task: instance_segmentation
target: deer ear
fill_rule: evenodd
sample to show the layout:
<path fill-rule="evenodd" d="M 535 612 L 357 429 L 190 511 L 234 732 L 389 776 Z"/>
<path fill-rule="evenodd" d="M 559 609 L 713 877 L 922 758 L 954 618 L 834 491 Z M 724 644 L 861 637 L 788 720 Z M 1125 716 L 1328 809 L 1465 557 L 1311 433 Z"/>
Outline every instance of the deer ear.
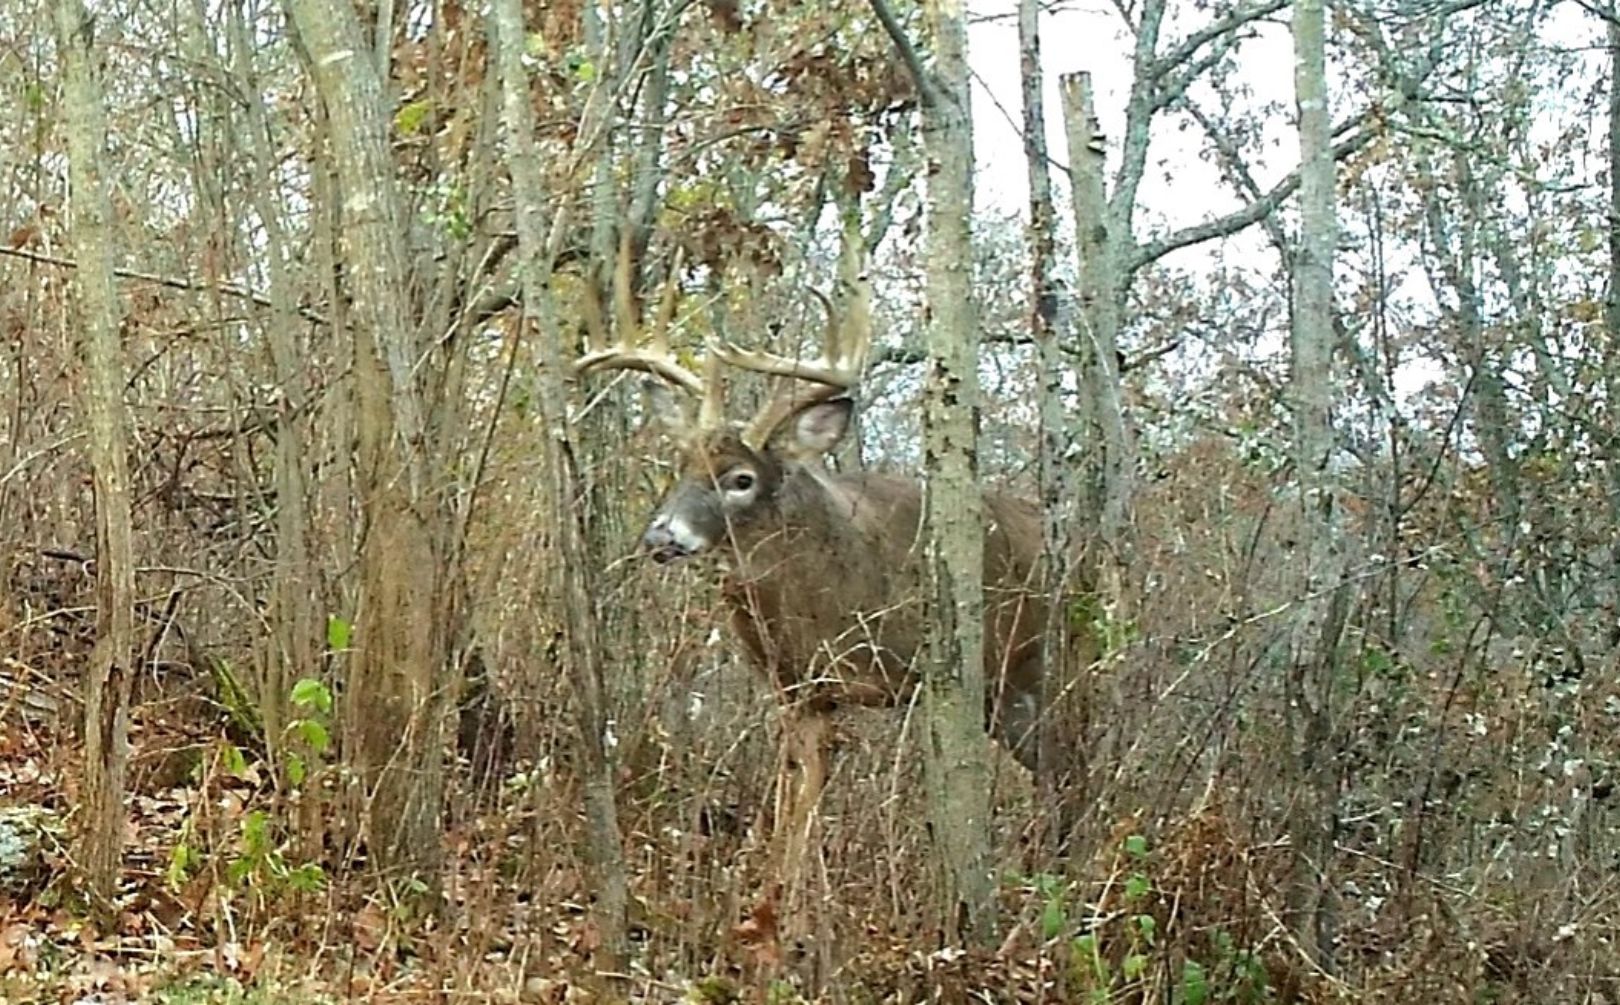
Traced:
<path fill-rule="evenodd" d="M 849 427 L 854 403 L 850 398 L 842 397 L 808 405 L 793 414 L 786 428 L 788 452 L 803 456 L 818 456 L 834 449 L 844 437 Z"/>

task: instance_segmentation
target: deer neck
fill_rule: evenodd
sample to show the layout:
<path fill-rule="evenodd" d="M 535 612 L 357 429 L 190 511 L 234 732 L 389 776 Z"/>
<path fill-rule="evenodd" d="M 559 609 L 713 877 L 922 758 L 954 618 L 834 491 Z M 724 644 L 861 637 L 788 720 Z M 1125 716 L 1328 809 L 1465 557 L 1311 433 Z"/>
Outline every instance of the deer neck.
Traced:
<path fill-rule="evenodd" d="M 724 579 L 728 595 L 744 592 L 775 598 L 806 594 L 808 590 L 825 589 L 827 572 L 862 561 L 858 529 L 852 521 L 856 503 L 850 490 L 819 466 L 804 465 L 792 467 L 780 486 L 776 510 L 757 525 L 734 534 L 733 560 Z"/>

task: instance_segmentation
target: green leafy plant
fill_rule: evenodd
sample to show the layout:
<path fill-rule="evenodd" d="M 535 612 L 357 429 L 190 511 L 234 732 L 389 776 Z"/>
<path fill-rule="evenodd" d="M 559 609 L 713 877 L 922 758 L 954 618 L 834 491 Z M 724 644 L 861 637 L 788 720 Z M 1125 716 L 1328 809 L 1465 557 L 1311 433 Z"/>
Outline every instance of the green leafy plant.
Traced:
<path fill-rule="evenodd" d="M 1208 980 L 1202 965 L 1194 960 L 1184 961 L 1179 990 L 1179 999 L 1185 1005 L 1204 1005 L 1209 999 L 1209 989 Z"/>
<path fill-rule="evenodd" d="M 286 890 L 304 893 L 319 892 L 325 885 L 325 871 L 316 863 L 290 864 L 281 846 L 275 841 L 268 814 L 261 809 L 246 813 L 240 824 L 236 853 L 227 866 L 227 876 L 234 885 L 254 888 L 265 896 Z"/>
<path fill-rule="evenodd" d="M 192 819 L 188 816 L 183 823 L 180 838 L 170 850 L 169 860 L 165 873 L 165 879 L 171 890 L 177 891 L 187 883 L 201 866 L 203 862 L 203 854 L 193 843 L 195 836 Z"/>
<path fill-rule="evenodd" d="M 1167 937 L 1160 911 L 1165 897 L 1154 877 L 1155 862 L 1147 836 L 1133 833 L 1121 839 L 1116 860 L 1119 876 L 1114 910 L 1069 942 L 1067 981 L 1076 1000 L 1099 1003 L 1128 1000 L 1145 995 L 1183 1005 L 1203 1005 L 1210 1002 L 1261 1003 L 1266 1001 L 1265 975 L 1258 959 L 1235 948 L 1229 936 L 1215 944 L 1215 959 L 1199 958 L 1182 931 L 1180 940 Z M 1208 949 L 1201 938 L 1195 945 Z"/>
<path fill-rule="evenodd" d="M 1040 873 L 1033 877 L 1034 886 L 1042 901 L 1041 927 L 1043 938 L 1048 940 L 1057 937 L 1070 927 L 1070 920 L 1067 902 L 1068 889 L 1061 876 L 1045 873 Z"/>
<path fill-rule="evenodd" d="M 342 652 L 349 648 L 352 635 L 352 624 L 344 618 L 334 615 L 328 615 L 326 636 L 329 650 L 333 652 Z"/>
<path fill-rule="evenodd" d="M 767 1005 L 795 1005 L 804 1001 L 792 984 L 780 979 L 773 979 L 766 989 L 764 999 Z"/>
<path fill-rule="evenodd" d="M 1238 946 L 1231 934 L 1223 929 L 1217 929 L 1211 937 L 1215 953 L 1210 969 L 1214 976 L 1213 986 L 1217 993 L 1214 1000 L 1234 1002 L 1244 1005 L 1256 1005 L 1271 1000 L 1268 974 L 1262 961 L 1249 949 Z"/>
<path fill-rule="evenodd" d="M 400 135 L 407 136 L 419 133 L 425 124 L 432 109 L 432 101 L 424 98 L 403 104 L 395 113 L 394 122 L 395 128 Z"/>
<path fill-rule="evenodd" d="M 325 755 L 331 748 L 331 737 L 328 725 L 333 708 L 333 696 L 329 687 L 321 681 L 311 678 L 302 678 L 294 684 L 290 696 L 291 703 L 301 714 L 289 721 L 284 733 L 298 742 L 290 746 L 285 755 L 287 778 L 294 786 L 301 785 L 308 776 L 310 757 L 318 758 Z"/>

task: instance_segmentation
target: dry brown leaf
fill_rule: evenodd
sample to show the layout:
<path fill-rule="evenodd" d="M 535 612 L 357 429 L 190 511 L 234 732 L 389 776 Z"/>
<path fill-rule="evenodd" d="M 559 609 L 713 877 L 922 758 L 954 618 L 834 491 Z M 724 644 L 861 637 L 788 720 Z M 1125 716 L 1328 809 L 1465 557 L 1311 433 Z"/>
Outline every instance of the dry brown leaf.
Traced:
<path fill-rule="evenodd" d="M 354 916 L 352 931 L 356 945 L 367 952 L 373 952 L 383 944 L 388 928 L 388 920 L 382 909 L 374 902 L 367 902 Z"/>
<path fill-rule="evenodd" d="M 757 965 L 772 968 L 779 966 L 783 958 L 779 934 L 778 914 L 782 885 L 775 882 L 751 911 L 749 918 L 732 928 L 732 936 L 747 949 Z"/>
<path fill-rule="evenodd" d="M 21 972 L 27 972 L 33 970 L 36 955 L 29 943 L 29 936 L 33 930 L 33 926 L 17 921 L 0 931 L 0 974 L 4 974 L 14 969 Z"/>

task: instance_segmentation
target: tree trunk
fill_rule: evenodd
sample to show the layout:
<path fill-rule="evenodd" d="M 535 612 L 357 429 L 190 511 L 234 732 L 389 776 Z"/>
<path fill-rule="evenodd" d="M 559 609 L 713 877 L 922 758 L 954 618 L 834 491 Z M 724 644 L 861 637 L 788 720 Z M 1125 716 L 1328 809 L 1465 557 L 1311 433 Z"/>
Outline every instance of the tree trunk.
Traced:
<path fill-rule="evenodd" d="M 549 282 L 552 264 L 545 213 L 548 204 L 537 167 L 539 163 L 527 77 L 522 68 L 523 26 L 519 0 L 496 0 L 497 48 L 504 100 L 503 116 L 508 132 L 508 157 L 514 188 L 525 314 L 533 316 L 540 328 L 540 402 L 545 430 L 545 477 L 548 519 L 558 560 L 551 563 L 553 594 L 561 600 L 567 630 L 562 641 L 563 657 L 575 691 L 578 745 L 587 824 L 586 858 L 592 872 L 590 886 L 595 893 L 594 917 L 603 950 L 597 970 L 618 972 L 624 952 L 627 884 L 615 802 L 612 761 L 605 740 L 607 721 L 599 631 L 593 599 L 596 593 L 594 566 L 588 552 L 580 476 L 576 468 L 575 425 L 570 416 L 564 375 L 568 366 Z"/>
<path fill-rule="evenodd" d="M 1301 230 L 1293 261 L 1292 376 L 1295 448 L 1305 549 L 1298 608 L 1292 626 L 1292 667 L 1289 674 L 1289 706 L 1295 719 L 1293 734 L 1302 785 L 1290 815 L 1290 836 L 1295 858 L 1289 897 L 1290 916 L 1300 943 L 1324 969 L 1332 970 L 1336 902 L 1330 865 L 1337 817 L 1337 772 L 1332 695 L 1348 602 L 1331 459 L 1335 446 L 1333 419 L 1333 258 L 1336 239 L 1334 166 L 1325 79 L 1325 20 L 1322 0 L 1297 0 L 1294 15 L 1295 61 L 1301 159 Z"/>
<path fill-rule="evenodd" d="M 308 462 L 298 418 L 309 390 L 303 381 L 305 348 L 299 342 L 290 254 L 281 205 L 274 186 L 258 185 L 250 191 L 253 207 L 263 226 L 270 312 L 263 327 L 279 392 L 273 475 L 276 544 L 267 621 L 270 626 L 258 696 L 259 712 L 273 763 L 281 769 L 289 762 L 282 756 L 290 690 L 299 677 L 317 675 L 316 645 L 320 635 L 318 593 L 310 547 Z M 244 141 L 260 178 L 274 178 L 275 164 L 263 105 L 250 100 L 243 105 L 247 128 Z M 247 27 L 240 6 L 232 5 L 229 16 L 237 65 L 232 69 L 243 95 L 261 94 Z M 296 751 L 306 770 L 319 751 Z"/>
<path fill-rule="evenodd" d="M 450 574 L 443 567 L 447 521 L 443 501 L 436 496 L 425 451 L 430 449 L 422 396 L 414 373 L 418 352 L 407 304 L 406 218 L 401 210 L 388 143 L 388 114 L 375 64 L 369 59 L 352 6 L 344 0 L 293 0 L 292 15 L 310 55 L 316 84 L 330 119 L 332 148 L 342 200 L 342 244 L 353 305 L 358 487 L 364 527 L 354 649 L 345 695 L 345 754 L 366 790 L 362 818 L 370 859 L 380 867 L 436 884 L 441 860 L 440 817 L 443 795 L 442 731 L 455 682 L 445 680 L 449 634 L 439 599 Z"/>
<path fill-rule="evenodd" d="M 350 644 L 334 644 L 333 619 L 350 619 L 358 604 L 358 588 L 348 571 L 360 567 L 361 513 L 359 461 L 353 449 L 358 422 L 355 380 L 339 380 L 313 403 L 309 427 L 312 457 L 330 457 L 311 487 L 311 570 L 324 578 L 314 600 L 328 610 L 317 643 L 333 681 L 349 681 L 356 656 Z M 309 259 L 319 297 L 328 307 L 325 357 L 334 371 L 355 356 L 360 338 L 351 322 L 353 307 L 343 288 L 340 245 L 343 226 L 339 182 L 330 157 L 317 155 L 311 162 L 311 235 Z M 317 848 L 329 841 L 341 848 L 357 844 L 363 823 L 359 812 L 333 812 L 333 799 L 321 797 L 300 799 L 299 818 L 305 841 Z M 331 116 L 317 104 L 312 110 L 311 143 L 316 152 L 333 147 Z M 334 793 L 339 804 L 352 801 L 352 786 Z M 347 717 L 341 707 L 335 707 L 337 725 L 342 728 Z"/>
<path fill-rule="evenodd" d="M 1080 267 L 1080 340 L 1082 347 L 1081 395 L 1092 411 L 1094 448 L 1091 452 L 1091 474 L 1085 495 L 1083 519 L 1098 528 L 1104 553 L 1104 586 L 1111 608 L 1120 600 L 1119 567 L 1129 559 L 1128 516 L 1132 491 L 1133 447 L 1124 415 L 1118 349 L 1122 296 L 1118 250 L 1105 191 L 1105 151 L 1092 102 L 1090 74 L 1065 74 L 1061 86 L 1073 189 L 1077 247 Z"/>
<path fill-rule="evenodd" d="M 630 242 L 633 261 L 642 262 L 651 239 L 661 191 L 663 142 L 668 118 L 668 105 L 671 77 L 671 47 L 675 33 L 657 31 L 658 0 L 642 0 L 640 33 L 647 41 L 651 66 L 646 79 L 639 128 L 636 134 L 631 173 L 631 196 L 626 221 L 631 233 Z"/>
<path fill-rule="evenodd" d="M 123 849 L 129 706 L 134 667 L 134 568 L 123 369 L 120 335 L 122 311 L 114 286 L 114 219 L 102 168 L 106 158 L 104 108 L 92 50 L 92 21 L 80 0 L 64 0 L 57 6 L 57 32 L 64 75 L 71 186 L 70 242 L 79 267 L 75 274 L 81 319 L 84 378 L 80 394 L 89 432 L 96 519 L 96 639 L 86 679 L 83 802 L 76 857 L 84 873 L 85 888 L 97 912 L 111 915 Z"/>
<path fill-rule="evenodd" d="M 1038 0 L 1019 0 L 1019 25 L 1024 144 L 1029 186 L 1030 329 L 1039 358 L 1038 395 L 1039 438 L 1038 488 L 1043 515 L 1043 567 L 1041 589 L 1052 611 L 1066 611 L 1064 597 L 1070 587 L 1071 496 L 1066 472 L 1073 435 L 1062 401 L 1062 383 L 1067 367 L 1057 344 L 1059 290 L 1056 278 L 1056 221 L 1049 166 L 1040 46 Z M 1069 808 L 1085 805 L 1084 764 L 1072 763 L 1068 751 L 1082 749 L 1074 739 L 1084 724 L 1061 714 L 1056 699 L 1067 692 L 1073 674 L 1085 672 L 1085 668 L 1065 665 L 1069 648 L 1068 617 L 1049 616 L 1043 646 L 1047 672 L 1043 685 L 1038 784 L 1051 817 L 1048 824 L 1052 847 L 1065 848 L 1074 822 Z"/>
<path fill-rule="evenodd" d="M 597 69 L 597 76 L 581 114 L 575 156 L 592 173 L 588 194 L 591 259 L 597 289 L 612 289 L 622 240 L 629 240 L 629 290 L 633 300 L 642 287 L 644 258 L 659 205 L 658 168 L 662 152 L 668 81 L 667 51 L 671 34 L 658 31 L 659 0 L 644 0 L 622 17 L 605 20 L 595 3 L 581 6 L 582 32 L 587 57 Z M 598 571 L 616 567 L 617 549 L 631 529 L 623 523 L 628 512 L 618 502 L 637 489 L 623 480 L 624 468 L 610 460 L 629 433 L 625 420 L 633 408 L 594 408 L 570 430 L 575 495 L 587 509 L 590 519 L 582 521 L 584 554 Z M 602 677 L 602 715 L 606 718 L 639 700 L 643 652 L 641 646 L 617 641 L 642 639 L 641 613 L 635 605 L 608 605 L 597 610 L 596 642 L 621 653 L 620 673 Z M 642 71 L 643 59 L 650 63 L 638 85 L 641 92 L 640 115 L 620 116 L 616 100 L 631 78 Z M 637 391 L 623 384 L 608 392 L 625 405 Z M 614 576 L 598 573 L 602 585 L 591 594 L 621 588 Z M 641 128 L 627 129 L 626 117 Z"/>
<path fill-rule="evenodd" d="M 964 10 L 958 2 L 926 4 L 933 45 L 932 67 L 926 69 L 886 3 L 875 0 L 872 6 L 912 71 L 921 94 L 927 178 L 927 374 L 924 396 L 925 539 L 930 580 L 927 596 L 930 624 L 923 669 L 924 745 L 931 823 L 943 866 L 944 930 L 948 940 L 983 943 L 994 932 L 994 880 L 989 838 L 989 762 L 984 733 L 983 516 L 977 466 L 979 336 L 971 290 L 973 254 L 971 228 L 974 168 Z"/>
<path fill-rule="evenodd" d="M 1609 101 L 1609 267 L 1606 321 L 1608 340 L 1607 367 L 1607 401 L 1620 401 L 1620 22 L 1610 20 L 1607 29 L 1608 48 L 1611 70 Z M 1620 537 L 1610 536 L 1610 562 L 1614 572 L 1609 578 L 1609 600 L 1615 613 L 1620 611 Z M 1611 485 L 1608 495 L 1611 527 L 1620 535 L 1620 464 L 1609 463 L 1608 468 Z M 1620 423 L 1612 408 L 1606 413 L 1608 424 L 1605 430 L 1611 458 L 1620 453 Z M 1611 646 L 1620 646 L 1620 618 L 1612 618 L 1607 637 Z"/>

